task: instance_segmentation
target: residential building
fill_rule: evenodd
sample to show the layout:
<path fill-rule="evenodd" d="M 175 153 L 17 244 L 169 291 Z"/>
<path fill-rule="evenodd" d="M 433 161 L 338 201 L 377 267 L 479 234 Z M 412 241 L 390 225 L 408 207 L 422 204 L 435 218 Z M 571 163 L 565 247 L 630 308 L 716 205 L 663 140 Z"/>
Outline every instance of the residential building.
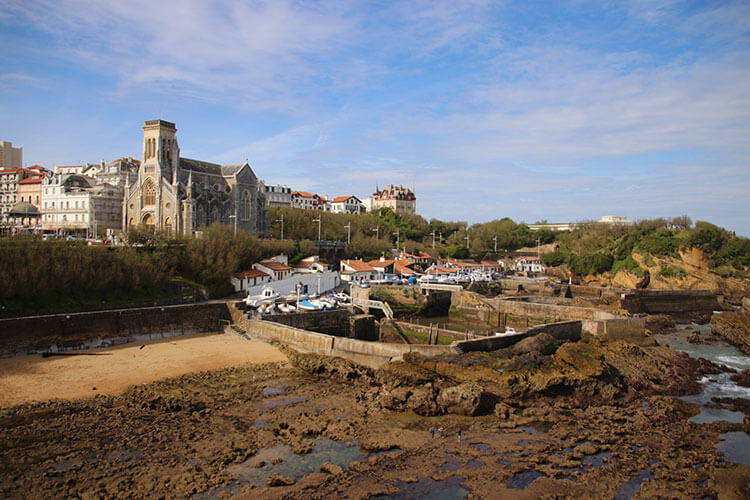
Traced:
<path fill-rule="evenodd" d="M 355 196 L 350 195 L 346 196 L 341 196 L 333 198 L 330 203 L 332 213 L 357 214 L 364 213 L 364 208 L 361 201 Z"/>
<path fill-rule="evenodd" d="M 0 170 L 0 225 L 7 228 L 11 223 L 7 220 L 7 214 L 13 206 L 20 202 L 18 190 L 20 181 L 31 175 L 28 170 L 20 168 L 7 168 Z"/>
<path fill-rule="evenodd" d="M 377 279 L 378 279 L 379 275 L 378 271 L 368 264 L 361 260 L 353 259 L 349 259 L 340 261 L 340 274 L 342 280 L 350 283 L 359 284 Z"/>
<path fill-rule="evenodd" d="M 252 265 L 252 268 L 260 271 L 270 276 L 270 281 L 276 281 L 285 279 L 291 276 L 293 269 L 288 264 L 288 258 L 284 255 L 279 255 Z"/>
<path fill-rule="evenodd" d="M 626 216 L 610 215 L 605 215 L 607 216 L 602 216 L 600 222 L 613 225 L 633 225 L 635 222 L 628 220 Z"/>
<path fill-rule="evenodd" d="M 107 229 L 112 231 L 122 229 L 122 191 L 111 185 L 80 174 L 65 174 L 55 173 L 52 177 L 44 179 L 41 187 L 42 193 L 42 225 L 45 230 L 50 230 L 80 233 L 97 234 L 104 233 Z"/>
<path fill-rule="evenodd" d="M 411 254 L 406 252 L 402 250 L 396 258 L 398 260 L 408 260 L 414 263 L 421 265 L 427 265 L 433 262 L 434 258 L 430 255 L 423 251 L 420 251 L 415 254 Z"/>
<path fill-rule="evenodd" d="M 543 273 L 545 269 L 540 258 L 534 257 L 521 257 L 517 259 L 516 258 L 514 267 L 516 272 L 537 273 Z"/>
<path fill-rule="evenodd" d="M 248 162 L 230 165 L 222 165 L 180 157 L 180 150 L 176 136 L 177 129 L 174 123 L 162 120 L 149 120 L 143 124 L 143 160 L 139 167 L 137 181 L 125 186 L 123 214 L 123 225 L 145 225 L 169 232 L 191 234 L 199 227 L 220 223 L 231 225 L 246 231 L 262 231 L 268 227 L 268 215 L 265 205 L 265 195 L 259 188 L 257 179 Z"/>
<path fill-rule="evenodd" d="M 294 208 L 298 208 L 308 210 L 324 210 L 325 206 L 325 202 L 323 198 L 316 194 L 302 191 L 292 191 L 291 196 L 291 206 Z"/>
<path fill-rule="evenodd" d="M 552 231 L 572 231 L 580 224 L 576 223 L 541 223 L 529 225 L 529 229 L 532 231 L 538 231 L 544 229 Z"/>
<path fill-rule="evenodd" d="M 129 158 L 120 158 L 105 164 L 103 160 L 97 171 L 94 175 L 98 181 L 106 183 L 116 187 L 121 190 L 124 190 L 125 186 L 134 184 L 138 178 L 138 172 L 141 162 L 138 160 L 128 157 Z"/>
<path fill-rule="evenodd" d="M 250 270 L 234 274 L 231 278 L 231 281 L 235 291 L 236 292 L 247 290 L 252 287 L 270 282 L 270 276 L 262 271 L 255 269 Z"/>
<path fill-rule="evenodd" d="M 416 197 L 413 191 L 401 185 L 398 186 L 390 185 L 381 191 L 377 186 L 375 191 L 372 196 L 372 211 L 376 210 L 382 207 L 386 207 L 398 213 L 416 214 Z"/>
<path fill-rule="evenodd" d="M 329 265 L 320 261 L 319 256 L 311 256 L 302 259 L 296 264 L 294 268 L 294 272 L 302 274 L 306 274 L 318 272 L 323 272 L 328 271 Z"/>
<path fill-rule="evenodd" d="M 266 185 L 262 180 L 258 182 L 265 195 L 266 206 L 279 206 L 292 207 L 292 192 L 291 188 L 285 185 Z"/>
<path fill-rule="evenodd" d="M 0 140 L 0 170 L 7 169 L 18 169 L 22 168 L 23 162 L 22 163 L 23 156 L 21 147 L 13 147 L 12 142 Z"/>

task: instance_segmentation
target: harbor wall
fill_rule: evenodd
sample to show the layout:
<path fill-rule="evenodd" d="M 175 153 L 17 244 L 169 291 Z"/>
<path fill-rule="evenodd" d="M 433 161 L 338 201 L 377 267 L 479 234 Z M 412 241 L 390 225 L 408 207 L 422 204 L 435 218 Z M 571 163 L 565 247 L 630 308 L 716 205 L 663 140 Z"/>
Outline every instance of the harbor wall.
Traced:
<path fill-rule="evenodd" d="M 622 293 L 620 297 L 621 307 L 632 314 L 639 313 L 657 314 L 661 313 L 668 314 L 699 311 L 710 311 L 722 309 L 715 293 L 707 290 L 634 290 L 628 293 Z"/>
<path fill-rule="evenodd" d="M 557 339 L 573 341 L 580 339 L 582 331 L 582 321 L 567 321 L 563 322 L 534 326 L 525 332 L 509 335 L 486 337 L 475 339 L 455 342 L 451 345 L 463 352 L 491 351 L 508 347 L 526 338 L 534 336 L 542 333 L 546 333 Z"/>
<path fill-rule="evenodd" d="M 141 340 L 179 335 L 221 331 L 220 322 L 232 319 L 225 302 L 208 303 L 98 311 L 14 318 L 0 320 L 0 357 L 39 353 L 54 350 L 65 350 L 121 344 Z"/>

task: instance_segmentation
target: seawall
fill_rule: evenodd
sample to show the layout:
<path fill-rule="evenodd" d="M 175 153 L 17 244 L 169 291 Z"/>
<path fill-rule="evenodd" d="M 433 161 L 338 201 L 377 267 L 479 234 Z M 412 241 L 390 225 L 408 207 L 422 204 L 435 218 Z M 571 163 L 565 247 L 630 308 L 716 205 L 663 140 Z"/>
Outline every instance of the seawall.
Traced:
<path fill-rule="evenodd" d="M 104 344 L 115 345 L 147 338 L 153 338 L 196 333 L 221 331 L 220 320 L 230 321 L 229 311 L 225 302 L 211 302 L 209 303 L 99 311 L 4 319 L 0 320 L 0 357 L 44 352 L 54 348 L 62 350 L 90 347 L 100 338 Z"/>

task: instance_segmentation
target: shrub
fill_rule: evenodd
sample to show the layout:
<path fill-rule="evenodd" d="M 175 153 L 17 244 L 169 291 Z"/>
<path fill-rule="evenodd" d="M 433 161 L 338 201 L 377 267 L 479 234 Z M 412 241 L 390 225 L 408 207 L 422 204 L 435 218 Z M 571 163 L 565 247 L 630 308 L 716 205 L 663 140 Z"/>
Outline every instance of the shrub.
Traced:
<path fill-rule="evenodd" d="M 565 264 L 569 256 L 567 253 L 558 249 L 552 252 L 546 253 L 541 256 L 543 263 L 548 267 L 557 267 Z"/>
<path fill-rule="evenodd" d="M 659 275 L 666 278 L 676 278 L 681 279 L 687 276 L 687 272 L 682 268 L 678 266 L 674 265 L 667 266 L 663 266 L 659 271 Z"/>

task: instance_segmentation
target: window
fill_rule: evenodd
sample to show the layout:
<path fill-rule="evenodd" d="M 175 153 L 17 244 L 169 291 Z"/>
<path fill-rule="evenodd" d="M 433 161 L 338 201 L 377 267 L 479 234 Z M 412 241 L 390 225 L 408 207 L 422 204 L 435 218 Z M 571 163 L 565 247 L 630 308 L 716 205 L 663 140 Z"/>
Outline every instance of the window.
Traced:
<path fill-rule="evenodd" d="M 241 207 L 242 219 L 250 219 L 251 217 L 252 203 L 251 196 L 249 191 L 245 190 L 242 196 Z"/>
<path fill-rule="evenodd" d="M 143 205 L 155 205 L 156 201 L 156 189 L 153 182 L 149 178 L 144 185 L 143 194 Z"/>

